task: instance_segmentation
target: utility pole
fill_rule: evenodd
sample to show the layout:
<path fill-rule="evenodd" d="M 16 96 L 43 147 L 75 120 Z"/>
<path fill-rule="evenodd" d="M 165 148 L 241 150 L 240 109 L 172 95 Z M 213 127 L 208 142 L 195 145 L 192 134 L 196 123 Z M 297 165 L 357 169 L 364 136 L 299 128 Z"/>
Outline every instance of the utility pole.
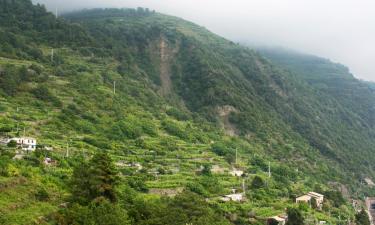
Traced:
<path fill-rule="evenodd" d="M 25 138 L 26 134 L 26 128 L 24 126 L 24 130 L 23 135 Z"/>
<path fill-rule="evenodd" d="M 69 156 L 69 142 L 67 142 L 66 154 L 66 158 L 70 157 Z"/>
<path fill-rule="evenodd" d="M 235 156 L 235 164 L 239 163 L 238 162 L 238 150 L 236 147 Z"/>
<path fill-rule="evenodd" d="M 245 179 L 242 179 L 242 185 L 243 193 L 247 192 L 246 191 L 245 184 Z"/>
<path fill-rule="evenodd" d="M 271 175 L 271 168 L 270 163 L 269 161 L 268 168 L 268 176 L 270 179 Z"/>
<path fill-rule="evenodd" d="M 54 49 L 52 47 L 51 54 L 51 62 L 55 61 L 54 60 Z"/>

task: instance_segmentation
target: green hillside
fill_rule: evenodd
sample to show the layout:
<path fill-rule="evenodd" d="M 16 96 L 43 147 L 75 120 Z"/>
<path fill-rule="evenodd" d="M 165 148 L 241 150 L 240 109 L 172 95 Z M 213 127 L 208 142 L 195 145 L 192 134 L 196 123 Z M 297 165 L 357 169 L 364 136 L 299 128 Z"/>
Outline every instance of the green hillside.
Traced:
<path fill-rule="evenodd" d="M 283 56 L 268 59 L 255 51 L 228 41 L 195 24 L 146 9 L 101 9 L 80 11 L 56 18 L 39 5 L 34 5 L 28 0 L 2 0 L 0 4 L 0 138 L 26 136 L 37 138 L 38 150 L 22 156 L 22 160 L 11 159 L 22 151 L 11 145 L 1 145 L 0 158 L 0 224 L 7 224 L 211 224 L 264 224 L 268 217 L 284 214 L 286 208 L 297 208 L 308 224 L 321 219 L 335 225 L 354 219 L 355 210 L 351 206 L 349 197 L 359 199 L 373 191 L 360 182 L 362 178 L 374 175 L 372 163 L 375 157 L 372 153 L 374 131 L 371 118 L 372 89 L 352 77 L 345 68 L 317 58 L 291 57 L 286 63 Z M 302 204 L 295 204 L 295 197 L 313 191 L 324 194 L 326 199 L 321 210 Z M 223 202 L 219 198 L 230 193 L 234 187 L 247 198 L 242 202 Z M 237 178 L 228 173 L 234 169 L 245 171 L 245 175 Z M 51 166 L 43 163 L 47 156 L 55 161 Z M 351 89 L 358 95 L 345 98 Z M 342 80 L 342 85 L 333 80 Z M 333 77 L 327 78 L 325 72 Z"/>

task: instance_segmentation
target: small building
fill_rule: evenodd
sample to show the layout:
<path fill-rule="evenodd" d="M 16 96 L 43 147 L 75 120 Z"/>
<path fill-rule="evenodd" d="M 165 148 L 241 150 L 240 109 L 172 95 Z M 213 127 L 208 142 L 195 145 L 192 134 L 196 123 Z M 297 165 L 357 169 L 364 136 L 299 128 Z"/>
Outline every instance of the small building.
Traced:
<path fill-rule="evenodd" d="M 240 193 L 236 194 L 231 194 L 223 196 L 220 200 L 224 202 L 232 201 L 239 202 L 243 201 L 244 199 L 244 193 Z"/>
<path fill-rule="evenodd" d="M 17 138 L 12 138 L 8 139 L 7 143 L 12 142 L 10 141 L 14 141 L 18 144 L 16 145 L 20 147 L 25 151 L 35 151 L 36 149 L 37 142 L 35 138 L 27 137 L 21 137 Z"/>
<path fill-rule="evenodd" d="M 367 177 L 363 179 L 365 180 L 364 181 L 367 185 L 372 187 L 375 186 L 375 183 L 372 181 L 373 180 Z"/>
<path fill-rule="evenodd" d="M 310 192 L 307 194 L 296 198 L 296 203 L 299 203 L 304 202 L 310 204 L 311 204 L 311 199 L 314 198 L 316 202 L 316 208 L 317 206 L 320 210 L 323 204 L 324 199 L 324 195 L 314 192 Z"/>
<path fill-rule="evenodd" d="M 287 220 L 287 216 L 273 216 L 275 217 L 271 217 L 267 219 L 267 225 L 275 224 L 277 223 L 279 225 L 285 225 Z"/>
<path fill-rule="evenodd" d="M 241 177 L 244 173 L 244 171 L 235 169 L 231 170 L 233 171 L 230 171 L 230 173 L 232 176 Z"/>

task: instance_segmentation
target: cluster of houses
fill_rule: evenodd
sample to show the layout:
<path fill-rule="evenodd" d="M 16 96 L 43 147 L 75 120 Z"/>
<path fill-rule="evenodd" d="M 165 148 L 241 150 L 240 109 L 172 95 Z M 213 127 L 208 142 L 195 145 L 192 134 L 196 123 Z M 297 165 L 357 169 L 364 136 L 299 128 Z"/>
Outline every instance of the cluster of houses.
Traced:
<path fill-rule="evenodd" d="M 298 203 L 306 203 L 310 205 L 310 207 L 312 203 L 312 199 L 314 199 L 316 204 L 317 209 L 321 209 L 323 205 L 324 197 L 324 195 L 314 192 L 309 192 L 306 194 L 296 198 L 295 202 Z M 267 224 L 272 224 L 285 225 L 288 219 L 286 215 L 277 215 L 279 216 L 274 216 L 267 219 Z M 319 221 L 319 224 L 325 224 L 325 221 Z"/>
<path fill-rule="evenodd" d="M 13 137 L 15 138 L 11 138 L 1 139 L 0 142 L 1 144 L 8 145 L 9 143 L 14 142 L 18 148 L 27 153 L 35 151 L 37 148 L 37 141 L 35 138 L 29 137 Z M 45 157 L 43 161 L 43 164 L 47 166 L 55 166 L 57 163 L 57 161 L 49 157 Z M 25 155 L 21 152 L 18 151 L 16 155 L 15 155 L 13 159 L 18 160 L 19 160 L 23 159 Z M 45 149 L 51 151 L 53 147 L 45 147 Z"/>

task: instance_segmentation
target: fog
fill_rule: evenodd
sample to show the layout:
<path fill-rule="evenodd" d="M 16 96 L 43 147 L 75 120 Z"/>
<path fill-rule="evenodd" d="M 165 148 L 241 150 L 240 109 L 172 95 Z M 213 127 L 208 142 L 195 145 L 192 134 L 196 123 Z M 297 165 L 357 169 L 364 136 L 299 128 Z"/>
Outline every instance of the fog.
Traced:
<path fill-rule="evenodd" d="M 375 0 L 370 0 L 32 0 L 45 4 L 53 13 L 57 7 L 59 12 L 68 11 L 85 8 L 106 7 L 143 7 L 153 9 L 159 12 L 181 17 L 203 26 L 220 35 L 237 42 L 273 46 L 281 46 L 324 57 L 343 64 L 349 67 L 351 71 L 357 78 L 375 81 Z"/>

